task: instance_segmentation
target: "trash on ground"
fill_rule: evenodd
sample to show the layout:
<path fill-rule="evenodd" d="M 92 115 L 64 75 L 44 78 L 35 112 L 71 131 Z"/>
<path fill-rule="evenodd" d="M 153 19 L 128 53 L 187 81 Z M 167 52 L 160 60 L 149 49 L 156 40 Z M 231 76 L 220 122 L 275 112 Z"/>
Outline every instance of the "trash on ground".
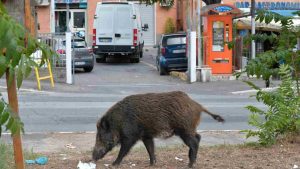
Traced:
<path fill-rule="evenodd" d="M 35 160 L 25 160 L 25 163 L 28 164 L 35 164 Z"/>
<path fill-rule="evenodd" d="M 92 162 L 86 163 L 84 163 L 80 161 L 79 162 L 77 166 L 77 169 L 96 169 L 96 164 Z"/>
<path fill-rule="evenodd" d="M 39 157 L 34 160 L 25 160 L 26 165 L 27 164 L 31 164 L 29 165 L 34 164 L 44 165 L 48 162 L 48 158 L 46 157 L 45 157 L 41 156 L 43 157 Z"/>
<path fill-rule="evenodd" d="M 298 169 L 300 167 L 298 165 L 294 165 L 293 168 L 294 169 Z"/>
<path fill-rule="evenodd" d="M 183 161 L 183 159 L 176 157 L 175 156 L 175 160 L 182 161 Z"/>
<path fill-rule="evenodd" d="M 110 164 L 104 164 L 105 167 L 109 167 Z"/>
<path fill-rule="evenodd" d="M 70 144 L 66 144 L 65 147 L 70 149 L 74 149 L 77 148 L 73 145 L 71 144 L 73 143 L 68 143 Z"/>
<path fill-rule="evenodd" d="M 48 162 L 48 158 L 46 157 L 38 157 L 35 161 L 36 163 L 40 165 L 44 165 Z"/>

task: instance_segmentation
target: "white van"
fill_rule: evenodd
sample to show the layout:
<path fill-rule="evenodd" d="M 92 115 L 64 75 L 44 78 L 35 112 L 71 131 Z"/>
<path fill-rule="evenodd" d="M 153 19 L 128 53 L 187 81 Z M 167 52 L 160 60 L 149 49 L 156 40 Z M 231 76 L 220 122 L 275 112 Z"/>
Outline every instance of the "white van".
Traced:
<path fill-rule="evenodd" d="M 93 50 L 96 57 L 96 62 L 105 62 L 108 56 L 116 55 L 129 56 L 132 63 L 138 63 L 140 59 L 143 55 L 143 48 L 144 44 L 143 35 L 143 31 L 146 31 L 148 29 L 148 25 L 146 24 L 142 26 L 139 10 L 134 3 L 128 2 L 98 2 L 97 5 L 95 14 L 94 18 L 93 41 Z"/>

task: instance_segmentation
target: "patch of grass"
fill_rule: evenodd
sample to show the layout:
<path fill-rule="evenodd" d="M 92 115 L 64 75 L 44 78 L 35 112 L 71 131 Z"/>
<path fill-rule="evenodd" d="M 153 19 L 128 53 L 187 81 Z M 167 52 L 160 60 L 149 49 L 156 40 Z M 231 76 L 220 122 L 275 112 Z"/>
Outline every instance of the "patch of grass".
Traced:
<path fill-rule="evenodd" d="M 14 156 L 13 147 L 12 145 L 8 144 L 0 143 L 0 169 L 8 169 L 15 168 Z M 24 155 L 24 160 L 29 159 L 33 160 L 40 156 L 40 154 L 34 153 L 32 148 L 30 151 L 25 150 L 23 151 Z"/>
<path fill-rule="evenodd" d="M 7 144 L 0 143 L 0 168 L 3 169 L 8 169 L 12 168 L 14 163 L 13 156 L 13 150 L 11 145 L 7 145 Z"/>

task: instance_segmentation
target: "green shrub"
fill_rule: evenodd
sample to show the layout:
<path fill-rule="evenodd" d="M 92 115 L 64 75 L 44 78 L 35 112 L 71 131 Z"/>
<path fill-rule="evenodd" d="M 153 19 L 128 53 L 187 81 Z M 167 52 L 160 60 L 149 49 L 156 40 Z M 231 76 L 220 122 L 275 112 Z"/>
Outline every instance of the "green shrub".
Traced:
<path fill-rule="evenodd" d="M 269 87 L 271 78 L 275 76 L 280 78 L 282 81 L 278 89 L 271 92 L 264 91 L 250 82 L 246 82 L 253 88 L 257 90 L 256 99 L 260 102 L 267 106 L 267 110 L 262 110 L 253 106 L 247 106 L 251 113 L 248 123 L 259 130 L 245 130 L 247 133 L 247 137 L 258 136 L 260 145 L 272 145 L 280 138 L 288 138 L 292 135 L 298 135 L 300 132 L 300 71 L 300 50 L 295 50 L 295 46 L 297 43 L 297 39 L 300 38 L 300 29 L 293 22 L 293 18 L 279 15 L 279 14 L 269 11 L 259 10 L 257 13 L 256 20 L 268 24 L 273 21 L 281 25 L 279 34 L 263 34 L 259 33 L 249 36 L 245 41 L 247 45 L 253 40 L 263 42 L 268 41 L 272 43 L 272 48 L 269 50 L 257 55 L 254 59 L 251 59 L 243 72 L 238 73 L 238 78 L 242 73 L 246 73 L 249 76 L 255 75 L 258 78 L 262 78 L 266 83 L 266 87 Z M 300 15 L 300 10 L 295 15 Z"/>
<path fill-rule="evenodd" d="M 265 111 L 260 109 L 254 106 L 246 106 L 251 112 L 249 124 L 259 129 L 257 131 L 249 130 L 245 130 L 247 133 L 247 138 L 253 136 L 258 136 L 260 144 L 265 145 L 271 145 L 275 143 L 278 138 L 288 136 L 286 135 L 293 134 L 291 135 L 299 134 L 300 130 L 300 97 L 295 90 L 295 86 L 291 74 L 291 67 L 287 65 L 281 65 L 279 69 L 279 74 L 282 80 L 282 82 L 277 90 L 270 92 L 264 91 L 250 82 L 247 82 L 248 84 L 258 91 L 256 95 L 256 99 L 260 102 L 262 102 L 269 108 Z"/>
<path fill-rule="evenodd" d="M 176 32 L 175 31 L 175 26 L 173 22 L 172 18 L 167 18 L 166 22 L 165 23 L 164 33 L 167 34 Z"/>

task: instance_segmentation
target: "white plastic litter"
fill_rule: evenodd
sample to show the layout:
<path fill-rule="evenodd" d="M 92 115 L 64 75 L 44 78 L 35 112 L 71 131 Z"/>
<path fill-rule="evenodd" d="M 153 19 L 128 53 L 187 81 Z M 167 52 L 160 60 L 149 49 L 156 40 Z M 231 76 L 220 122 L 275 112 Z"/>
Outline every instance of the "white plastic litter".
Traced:
<path fill-rule="evenodd" d="M 182 161 L 183 161 L 183 159 L 176 157 L 175 156 L 175 160 Z"/>
<path fill-rule="evenodd" d="M 109 167 L 110 164 L 104 164 L 105 167 Z"/>
<path fill-rule="evenodd" d="M 96 169 L 96 164 L 92 163 L 93 162 L 87 163 L 82 163 L 80 160 L 77 166 L 77 169 Z"/>
<path fill-rule="evenodd" d="M 72 145 L 74 144 L 70 143 L 68 144 L 66 144 L 65 147 L 71 149 L 75 149 L 76 147 Z"/>
<path fill-rule="evenodd" d="M 298 165 L 294 165 L 293 168 L 294 169 L 298 169 L 299 168 Z"/>

